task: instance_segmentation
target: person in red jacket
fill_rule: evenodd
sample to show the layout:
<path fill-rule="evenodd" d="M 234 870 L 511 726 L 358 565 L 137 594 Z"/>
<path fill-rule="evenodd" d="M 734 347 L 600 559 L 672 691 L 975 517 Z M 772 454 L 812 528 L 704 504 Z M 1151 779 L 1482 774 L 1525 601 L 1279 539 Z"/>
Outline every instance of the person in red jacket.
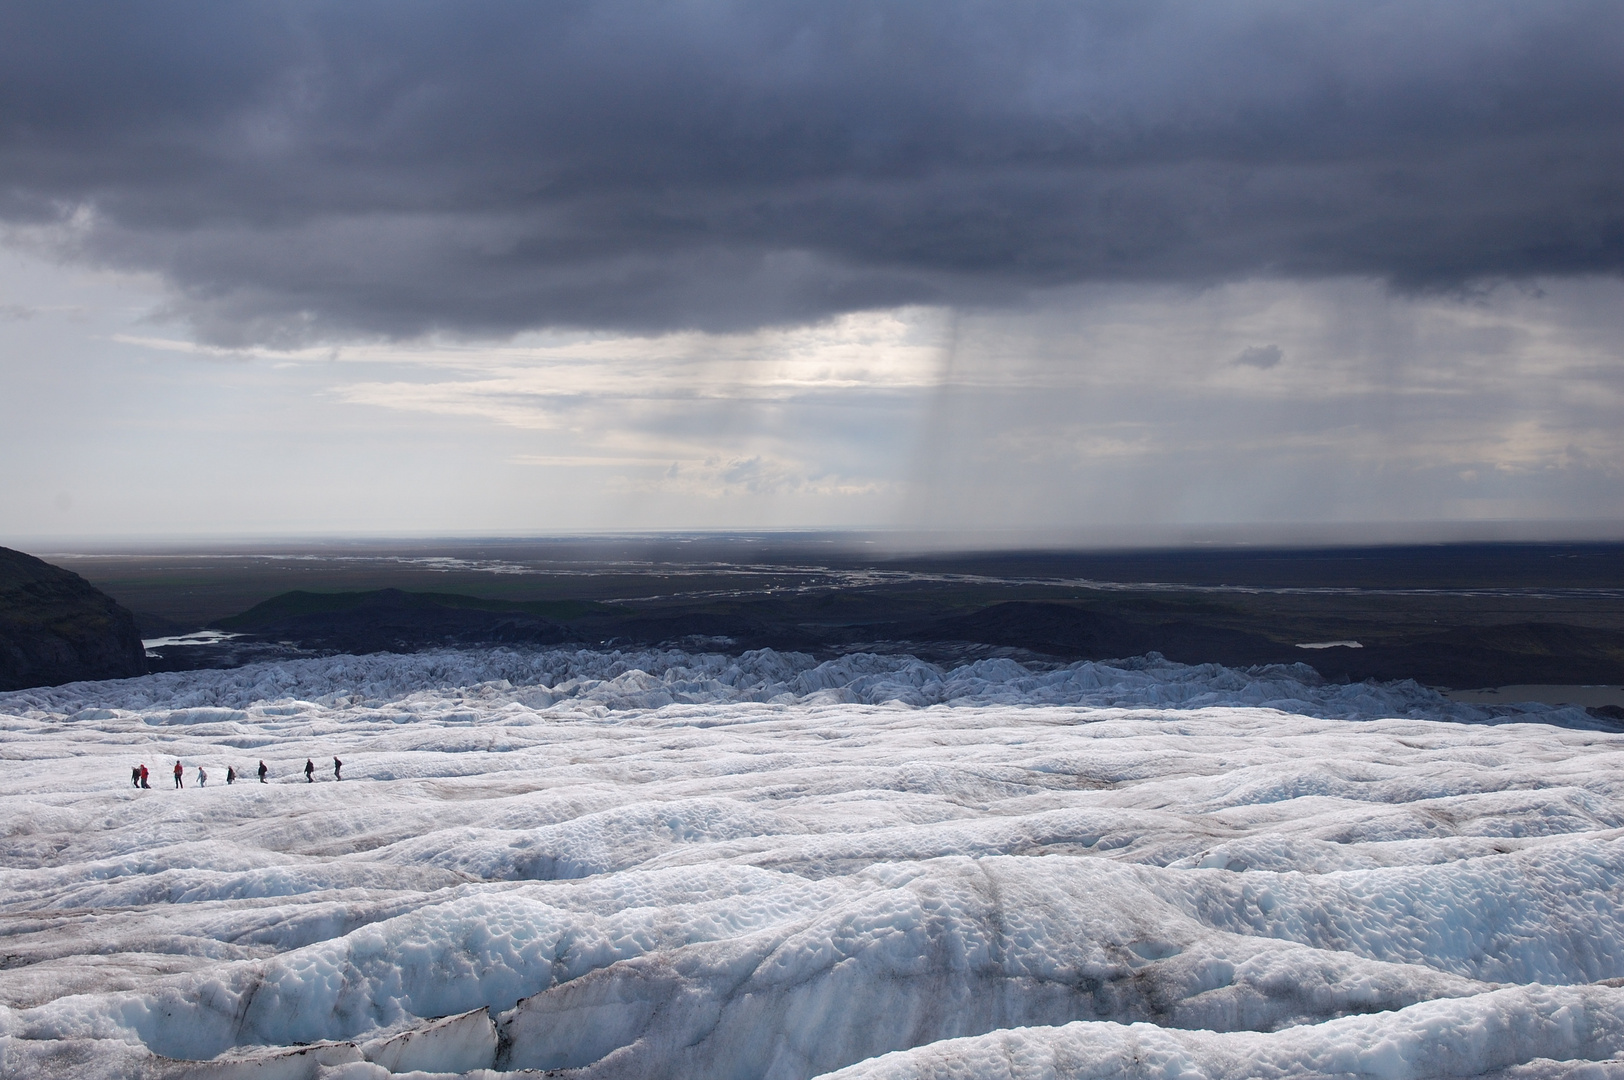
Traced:
<path fill-rule="evenodd" d="M 142 763 L 139 768 L 139 787 L 146 789 L 150 789 L 149 776 L 149 769 Z"/>
<path fill-rule="evenodd" d="M 174 784 L 176 789 L 183 788 L 183 767 L 181 762 L 177 760 L 173 768 Z"/>

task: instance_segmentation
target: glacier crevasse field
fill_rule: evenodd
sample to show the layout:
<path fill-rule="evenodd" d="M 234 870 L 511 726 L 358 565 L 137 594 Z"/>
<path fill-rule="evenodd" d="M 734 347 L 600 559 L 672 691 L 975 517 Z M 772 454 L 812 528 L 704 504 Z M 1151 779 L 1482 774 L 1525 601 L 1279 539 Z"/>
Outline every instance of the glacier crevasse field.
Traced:
<path fill-rule="evenodd" d="M 1576 709 L 1465 707 L 1414 684 L 1325 686 L 1305 667 L 1243 671 L 1146 659 L 1036 671 L 1002 659 L 945 670 L 908 657 L 855 655 L 820 664 L 806 655 L 486 651 L 316 659 L 0 694 L 0 1076 L 375 1078 L 544 1073 L 588 1080 L 1171 1077 L 1624 1077 L 1624 740 Z M 137 762 L 151 769 L 152 791 L 130 786 Z M 172 790 L 174 761 L 184 762 L 186 789 Z"/>

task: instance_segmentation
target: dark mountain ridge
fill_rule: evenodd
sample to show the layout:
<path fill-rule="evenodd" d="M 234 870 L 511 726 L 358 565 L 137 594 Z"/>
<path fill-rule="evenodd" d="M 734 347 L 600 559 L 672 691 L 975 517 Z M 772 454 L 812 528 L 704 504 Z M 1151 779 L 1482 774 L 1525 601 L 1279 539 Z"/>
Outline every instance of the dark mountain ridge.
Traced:
<path fill-rule="evenodd" d="M 11 690 L 76 681 L 127 677 L 145 674 L 147 667 L 141 639 L 133 614 L 78 575 L 16 550 L 0 548 L 0 690 Z"/>

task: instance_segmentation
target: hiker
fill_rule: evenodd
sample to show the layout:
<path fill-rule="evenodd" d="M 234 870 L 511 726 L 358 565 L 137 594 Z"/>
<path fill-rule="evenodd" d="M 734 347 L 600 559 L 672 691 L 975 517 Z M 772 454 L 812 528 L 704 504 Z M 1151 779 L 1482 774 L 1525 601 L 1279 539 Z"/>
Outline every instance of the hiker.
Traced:
<path fill-rule="evenodd" d="M 226 777 L 226 781 L 229 786 L 233 784 L 236 777 L 234 767 L 228 765 L 228 771 Z"/>
<path fill-rule="evenodd" d="M 132 787 L 137 788 L 141 787 L 141 766 L 132 767 Z"/>
<path fill-rule="evenodd" d="M 143 763 L 139 768 L 140 781 L 139 786 L 144 789 L 150 789 L 149 776 L 149 771 Z"/>
<path fill-rule="evenodd" d="M 266 783 L 266 777 L 269 770 L 263 760 L 260 760 L 258 766 L 258 776 L 260 784 Z"/>
<path fill-rule="evenodd" d="M 177 760 L 173 768 L 174 787 L 177 789 L 183 788 L 183 767 L 181 761 Z"/>
<path fill-rule="evenodd" d="M 207 774 L 203 766 L 199 765 L 197 769 L 198 783 L 198 787 L 206 786 Z"/>
<path fill-rule="evenodd" d="M 341 771 L 343 762 L 335 756 L 333 760 L 334 764 L 334 768 L 335 780 L 342 780 Z"/>
<path fill-rule="evenodd" d="M 307 782 L 313 783 L 313 775 L 315 768 L 312 760 L 307 758 L 307 762 L 304 770 L 307 778 Z"/>

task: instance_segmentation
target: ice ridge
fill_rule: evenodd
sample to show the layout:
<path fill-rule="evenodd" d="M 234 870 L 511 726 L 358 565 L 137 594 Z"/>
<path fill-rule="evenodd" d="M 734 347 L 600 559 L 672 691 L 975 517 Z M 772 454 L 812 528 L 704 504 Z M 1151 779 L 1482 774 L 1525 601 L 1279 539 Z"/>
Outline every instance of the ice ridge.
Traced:
<path fill-rule="evenodd" d="M 982 660 L 948 669 L 905 655 L 852 654 L 821 662 L 806 654 L 758 650 L 735 656 L 663 650 L 619 651 L 489 649 L 326 657 L 0 693 L 0 711 L 23 716 L 66 715 L 103 720 L 105 710 L 140 711 L 157 723 L 193 723 L 240 719 L 239 711 L 255 706 L 266 716 L 278 705 L 415 705 L 463 702 L 481 710 L 505 701 L 542 709 L 646 710 L 675 704 L 716 706 L 742 702 L 884 704 L 911 706 L 1053 705 L 1190 709 L 1225 705 L 1273 708 L 1304 715 L 1352 719 L 1399 716 L 1478 722 L 1511 717 L 1595 726 L 1582 710 L 1538 705 L 1480 706 L 1455 703 L 1413 682 L 1327 684 L 1305 663 L 1245 669 L 1174 663 L 1154 653 L 1139 658 L 1034 669 L 1005 658 Z"/>
<path fill-rule="evenodd" d="M 486 651 L 319 659 L 10 693 L 0 706 L 0 1077 L 340 1077 L 554 1075 L 583 1080 L 906 1078 L 1613 1076 L 1624 1068 L 1624 735 L 1588 728 L 1573 710 L 1459 707 L 1414 684 L 1327 686 L 1300 667 L 1238 671 L 1144 659 L 1039 670 L 998 659 L 944 669 L 908 657 Z M 146 762 L 156 791 L 126 779 Z"/>

